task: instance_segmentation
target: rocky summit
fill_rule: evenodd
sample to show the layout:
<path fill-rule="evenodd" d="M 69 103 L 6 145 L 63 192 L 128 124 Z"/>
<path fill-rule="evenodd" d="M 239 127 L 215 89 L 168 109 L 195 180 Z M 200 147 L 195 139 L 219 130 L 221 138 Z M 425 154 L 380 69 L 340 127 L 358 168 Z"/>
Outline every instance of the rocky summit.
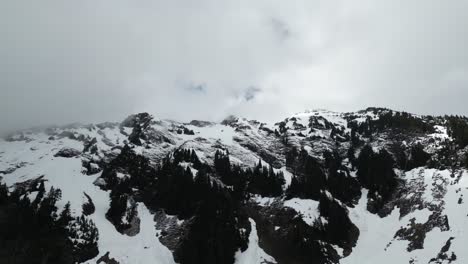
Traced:
<path fill-rule="evenodd" d="M 270 263 L 289 264 L 332 263 L 353 264 L 427 264 L 468 263 L 468 118 L 458 116 L 422 116 L 380 108 L 369 108 L 361 111 L 346 113 L 316 110 L 302 112 L 275 123 L 268 123 L 231 116 L 219 123 L 197 120 L 187 123 L 161 119 L 147 113 L 133 114 L 120 123 L 79 124 L 18 131 L 0 139 L 0 263 L 38 263 L 171 264 L 253 264 Z"/>

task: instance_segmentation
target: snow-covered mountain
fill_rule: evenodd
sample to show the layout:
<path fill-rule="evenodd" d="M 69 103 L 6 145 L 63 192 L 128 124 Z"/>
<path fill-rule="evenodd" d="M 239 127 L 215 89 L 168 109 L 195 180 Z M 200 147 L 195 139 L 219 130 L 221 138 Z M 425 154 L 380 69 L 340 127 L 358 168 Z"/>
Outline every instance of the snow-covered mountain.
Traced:
<path fill-rule="evenodd" d="M 358 112 L 344 113 L 316 110 L 296 114 L 276 123 L 265 123 L 230 116 L 220 123 L 193 120 L 187 123 L 159 119 L 146 113 L 131 115 L 121 123 L 81 124 L 20 131 L 0 140 L 0 246 L 0 263 L 183 263 L 284 263 L 288 264 L 313 263 L 373 264 L 378 263 L 468 263 L 468 203 L 464 202 L 468 194 L 468 121 L 465 117 L 451 116 L 439 117 L 414 115 L 381 108 L 369 108 Z"/>

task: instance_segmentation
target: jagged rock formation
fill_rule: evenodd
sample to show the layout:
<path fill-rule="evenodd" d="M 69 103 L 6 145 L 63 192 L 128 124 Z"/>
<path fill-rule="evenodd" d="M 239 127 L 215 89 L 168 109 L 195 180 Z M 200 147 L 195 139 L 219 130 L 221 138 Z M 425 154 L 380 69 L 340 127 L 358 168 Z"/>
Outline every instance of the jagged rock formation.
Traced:
<path fill-rule="evenodd" d="M 120 123 L 105 123 L 93 125 L 73 125 L 21 131 L 0 140 L 0 176 L 4 187 L 0 191 L 0 221 L 14 221 L 3 213 L 21 205 L 42 220 L 34 226 L 56 226 L 61 228 L 57 235 L 46 239 L 57 242 L 53 247 L 40 250 L 40 246 L 26 243 L 21 228 L 28 223 L 19 221 L 7 240 L 1 240 L 0 261 L 12 261 L 9 256 L 19 248 L 48 263 L 67 263 L 71 261 L 83 263 L 269 263 L 467 263 L 468 259 L 464 249 L 468 241 L 468 207 L 464 200 L 468 190 L 468 118 L 454 116 L 436 117 L 414 115 L 381 108 L 369 108 L 359 112 L 339 113 L 321 110 L 296 114 L 276 123 L 265 123 L 231 116 L 219 123 L 196 120 L 188 123 L 157 119 L 148 113 L 133 114 Z M 20 253 L 14 263 L 35 263 Z M 47 253 L 61 250 L 67 254 Z M 51 194 L 44 193 L 44 189 L 51 189 Z"/>

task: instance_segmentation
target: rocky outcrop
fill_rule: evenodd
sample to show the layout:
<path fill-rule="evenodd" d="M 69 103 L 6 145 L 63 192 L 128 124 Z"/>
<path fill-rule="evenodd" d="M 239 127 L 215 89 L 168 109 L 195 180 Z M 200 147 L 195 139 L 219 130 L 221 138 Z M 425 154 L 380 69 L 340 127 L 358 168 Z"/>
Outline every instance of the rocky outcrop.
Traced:
<path fill-rule="evenodd" d="M 59 157 L 70 158 L 78 156 L 81 154 L 81 151 L 77 150 L 72 148 L 64 147 L 55 154 L 54 153 L 54 157 Z"/>
<path fill-rule="evenodd" d="M 110 257 L 110 252 L 107 252 L 106 254 L 102 256 L 97 260 L 96 264 L 102 264 L 100 263 L 107 264 L 121 264 L 118 261 L 113 258 Z"/>
<path fill-rule="evenodd" d="M 90 196 L 84 192 L 83 193 L 86 199 L 86 202 L 83 203 L 82 208 L 82 213 L 87 216 L 92 215 L 95 211 L 95 206 Z"/>

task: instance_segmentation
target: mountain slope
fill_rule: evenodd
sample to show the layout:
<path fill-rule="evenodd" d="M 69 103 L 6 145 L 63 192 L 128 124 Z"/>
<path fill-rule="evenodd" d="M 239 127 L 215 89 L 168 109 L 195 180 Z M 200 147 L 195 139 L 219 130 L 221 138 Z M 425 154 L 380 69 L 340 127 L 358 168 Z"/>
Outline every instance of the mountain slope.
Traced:
<path fill-rule="evenodd" d="M 371 108 L 353 113 L 339 113 L 322 110 L 299 113 L 273 124 L 231 117 L 218 124 L 204 121 L 180 122 L 156 119 L 145 113 L 130 116 L 121 123 L 105 123 L 93 125 L 75 125 L 21 131 L 0 140 L 0 178 L 9 189 L 4 202 L 0 199 L 0 214 L 14 202 L 31 201 L 32 212 L 38 212 L 46 203 L 38 197 L 41 184 L 46 191 L 53 187 L 61 190 L 61 198 L 54 203 L 57 209 L 50 212 L 52 219 L 57 218 L 69 201 L 71 218 L 84 218 L 94 224 L 99 233 L 96 247 L 86 241 L 92 238 L 72 220 L 65 228 L 69 241 L 64 243 L 71 248 L 75 259 L 88 263 L 318 263 L 468 263 L 468 256 L 464 249 L 468 241 L 468 207 L 464 200 L 468 191 L 467 153 L 468 123 L 464 117 L 442 117 L 420 116 L 379 108 Z M 40 262 L 44 255 L 31 253 L 27 263 Z M 30 252 L 21 242 L 15 251 Z"/>

